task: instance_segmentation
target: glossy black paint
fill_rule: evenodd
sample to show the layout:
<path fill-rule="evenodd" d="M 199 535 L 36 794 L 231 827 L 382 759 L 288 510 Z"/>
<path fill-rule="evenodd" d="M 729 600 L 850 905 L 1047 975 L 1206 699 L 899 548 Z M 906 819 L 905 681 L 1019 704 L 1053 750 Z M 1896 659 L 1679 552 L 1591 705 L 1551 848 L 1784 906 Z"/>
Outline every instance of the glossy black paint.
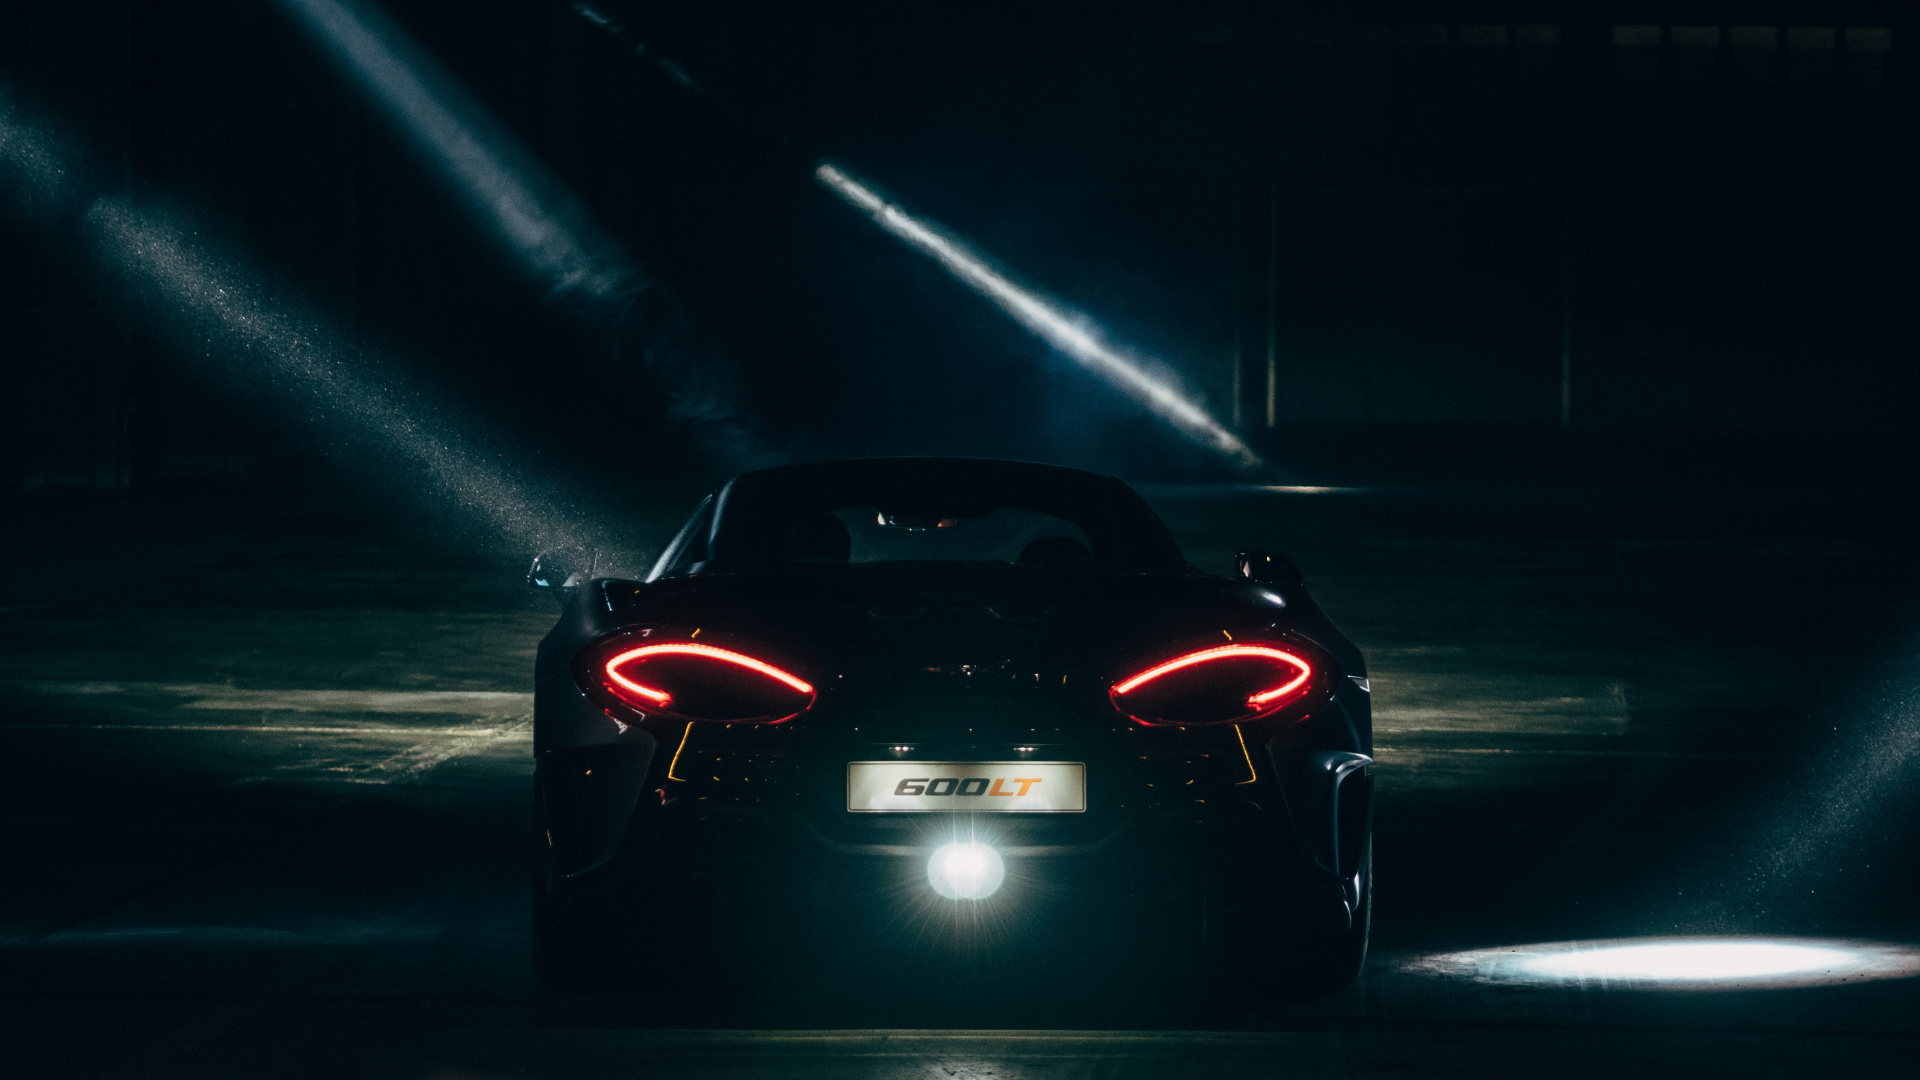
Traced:
<path fill-rule="evenodd" d="M 717 822 L 788 858 L 864 857 L 877 875 L 897 874 L 897 861 L 929 852 L 936 814 L 849 814 L 845 807 L 846 762 L 860 760 L 1069 760 L 1087 763 L 1088 811 L 1081 815 L 980 814 L 971 824 L 1011 857 L 1045 864 L 1206 845 L 1234 876 L 1253 871 L 1312 901 L 1316 918 L 1364 940 L 1371 803 L 1371 721 L 1364 659 L 1294 576 L 1283 583 L 1210 575 L 1162 557 L 1155 572 L 1121 569 L 1122 562 L 1080 566 L 890 564 L 727 570 L 722 560 L 651 582 L 599 578 L 572 589 L 561 618 L 540 646 L 537 663 L 535 752 L 544 850 L 537 887 L 556 897 L 653 865 L 661 876 Z M 693 640 L 747 653 L 810 681 L 819 693 L 813 709 L 775 724 L 691 722 L 648 714 L 593 693 L 597 657 L 613 642 Z M 1240 725 L 1148 726 L 1118 713 L 1108 695 L 1112 684 L 1161 661 L 1228 642 L 1289 641 L 1321 658 L 1313 691 L 1295 707 Z M 1029 469 L 1072 482 L 1149 515 L 1129 538 L 1136 550 L 1158 547 L 1165 529 L 1119 480 L 1038 466 L 934 459 L 910 464 L 948 472 L 972 469 L 1004 482 Z M 762 478 L 749 473 L 700 508 L 676 549 L 716 505 Z"/>

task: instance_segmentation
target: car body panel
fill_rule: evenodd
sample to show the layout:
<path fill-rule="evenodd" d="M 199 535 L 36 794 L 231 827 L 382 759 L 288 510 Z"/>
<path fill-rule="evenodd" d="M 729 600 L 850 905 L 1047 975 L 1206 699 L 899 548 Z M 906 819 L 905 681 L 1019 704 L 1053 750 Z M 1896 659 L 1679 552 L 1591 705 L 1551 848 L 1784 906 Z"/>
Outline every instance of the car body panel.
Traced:
<path fill-rule="evenodd" d="M 771 850 L 876 860 L 923 858 L 964 818 L 1010 857 L 1041 860 L 1096 856 L 1152 844 L 1189 845 L 1191 835 L 1228 836 L 1245 858 L 1284 865 L 1353 915 L 1364 894 L 1371 816 L 1371 711 L 1363 657 L 1298 583 L 1280 586 L 1197 572 L 1163 557 L 1170 540 L 1155 518 L 1135 564 L 1125 552 L 1070 566 L 884 564 L 768 567 L 763 552 L 724 547 L 709 530 L 763 475 L 748 473 L 705 502 L 648 581 L 597 578 L 575 588 L 537 654 L 535 746 L 543 830 L 554 884 L 592 879 L 618 858 L 644 860 L 712 827 L 761 837 Z M 796 674 L 818 690 L 812 708 L 781 723 L 688 722 L 621 706 L 591 692 L 591 658 L 617 642 L 671 640 L 736 649 Z M 1235 724 L 1151 725 L 1121 715 L 1107 693 L 1116 681 L 1183 652 L 1243 641 L 1290 642 L 1317 655 L 1328 688 L 1311 711 Z M 1085 812 L 972 815 L 848 811 L 848 764 L 863 761 L 1078 762 L 1085 766 Z M 1043 468 L 1046 482 L 1076 483 L 1132 513 L 1152 513 L 1116 479 L 1017 463 L 907 460 L 888 469 L 983 470 L 987 483 Z M 670 572 L 703 531 L 713 548 L 687 572 Z M 833 479 L 830 465 L 810 466 L 809 480 Z"/>

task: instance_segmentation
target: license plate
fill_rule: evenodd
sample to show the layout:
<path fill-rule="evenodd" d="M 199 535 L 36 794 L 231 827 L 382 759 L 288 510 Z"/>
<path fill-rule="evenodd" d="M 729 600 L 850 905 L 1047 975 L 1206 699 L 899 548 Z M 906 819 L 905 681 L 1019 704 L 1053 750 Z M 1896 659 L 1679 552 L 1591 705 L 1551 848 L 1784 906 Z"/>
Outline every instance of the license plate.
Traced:
<path fill-rule="evenodd" d="M 1085 763 L 1016 761 L 982 762 L 871 761 L 848 764 L 847 808 L 851 812 L 1085 812 Z"/>

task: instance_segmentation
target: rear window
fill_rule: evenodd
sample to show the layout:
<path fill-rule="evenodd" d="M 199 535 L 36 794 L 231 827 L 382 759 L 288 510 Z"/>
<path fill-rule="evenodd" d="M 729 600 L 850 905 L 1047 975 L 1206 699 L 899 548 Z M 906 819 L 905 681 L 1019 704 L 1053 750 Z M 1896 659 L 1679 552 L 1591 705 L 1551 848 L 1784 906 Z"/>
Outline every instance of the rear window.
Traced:
<path fill-rule="evenodd" d="M 893 562 L 941 562 L 1056 563 L 1093 560 L 1092 543 L 1084 528 L 1064 518 L 1036 510 L 1003 506 L 982 514 L 904 520 L 873 504 L 835 509 L 830 513 L 848 529 L 848 562 L 854 565 Z"/>
<path fill-rule="evenodd" d="M 967 459 L 871 459 L 778 467 L 737 477 L 712 498 L 664 555 L 653 575 L 752 572 L 833 565 L 862 566 L 927 563 L 1067 567 L 1170 573 L 1187 572 L 1185 561 L 1164 526 L 1133 490 L 1113 477 L 1028 463 Z"/>

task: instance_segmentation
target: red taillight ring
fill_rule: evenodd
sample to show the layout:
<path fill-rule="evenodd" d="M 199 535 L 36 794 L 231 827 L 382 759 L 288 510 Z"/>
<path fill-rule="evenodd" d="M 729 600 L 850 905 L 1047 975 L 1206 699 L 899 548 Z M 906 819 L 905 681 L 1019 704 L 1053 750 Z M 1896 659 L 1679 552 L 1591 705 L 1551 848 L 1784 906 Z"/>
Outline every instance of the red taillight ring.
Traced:
<path fill-rule="evenodd" d="M 1297 669 L 1297 675 L 1285 684 L 1250 696 L 1247 702 L 1256 708 L 1287 696 L 1304 685 L 1313 675 L 1312 665 L 1294 654 L 1273 647 L 1254 645 L 1230 645 L 1207 649 L 1185 655 L 1148 669 L 1114 686 L 1111 692 L 1116 698 L 1167 674 L 1201 663 L 1239 657 L 1258 657 L 1277 660 Z"/>
<path fill-rule="evenodd" d="M 667 655 L 692 655 L 731 663 L 777 680 L 803 694 L 814 695 L 814 687 L 809 683 L 779 668 L 749 656 L 719 647 L 687 642 L 683 643 L 655 643 L 626 650 L 609 658 L 603 668 L 608 679 L 627 690 L 656 703 L 661 708 L 669 707 L 673 698 L 668 693 L 633 681 L 619 672 L 620 665 L 643 657 Z"/>

